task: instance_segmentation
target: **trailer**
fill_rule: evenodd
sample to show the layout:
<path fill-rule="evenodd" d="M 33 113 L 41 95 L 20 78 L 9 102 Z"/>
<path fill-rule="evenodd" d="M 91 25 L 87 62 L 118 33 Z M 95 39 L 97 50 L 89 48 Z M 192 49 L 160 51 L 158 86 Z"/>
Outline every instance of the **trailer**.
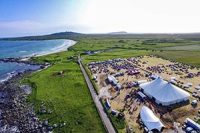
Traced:
<path fill-rule="evenodd" d="M 189 118 L 186 118 L 185 123 L 188 127 L 192 127 L 195 131 L 200 132 L 200 125 Z"/>
<path fill-rule="evenodd" d="M 105 103 L 106 108 L 109 109 L 111 108 L 111 106 L 108 99 L 107 99 Z"/>

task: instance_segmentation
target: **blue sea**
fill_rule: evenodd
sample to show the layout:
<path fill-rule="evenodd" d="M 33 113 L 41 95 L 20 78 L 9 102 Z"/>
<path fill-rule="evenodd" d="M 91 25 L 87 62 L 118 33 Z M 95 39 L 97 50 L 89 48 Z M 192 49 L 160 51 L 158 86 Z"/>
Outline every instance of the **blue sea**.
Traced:
<path fill-rule="evenodd" d="M 75 42 L 71 40 L 45 40 L 41 41 L 0 41 L 0 58 L 8 58 L 13 57 L 11 58 L 22 57 L 27 57 L 43 55 L 49 54 L 61 51 L 67 50 L 67 48 L 75 44 Z M 40 67 L 26 64 L 18 63 L 6 63 L 0 62 L 0 82 L 8 79 L 14 74 L 12 73 L 21 72 L 28 69 L 35 70 L 36 70 Z"/>

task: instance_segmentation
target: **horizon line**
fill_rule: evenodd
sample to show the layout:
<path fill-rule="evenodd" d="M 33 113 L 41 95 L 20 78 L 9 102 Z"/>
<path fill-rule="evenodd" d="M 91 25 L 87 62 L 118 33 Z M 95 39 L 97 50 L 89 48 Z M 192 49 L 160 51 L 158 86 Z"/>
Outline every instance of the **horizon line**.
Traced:
<path fill-rule="evenodd" d="M 148 34 L 155 35 L 159 34 L 164 35 L 168 35 L 183 34 L 200 34 L 200 32 L 154 32 L 156 33 L 152 32 L 128 32 L 124 31 L 108 32 L 93 32 L 89 33 L 85 32 L 71 31 L 61 31 L 59 32 L 55 32 L 44 34 L 29 35 L 25 36 L 24 35 L 20 36 L 14 36 L 0 37 L 0 39 L 13 38 L 19 38 L 28 37 L 41 36 L 50 35 L 58 33 L 67 32 L 65 33 L 69 32 L 88 35 L 131 35 L 129 34 L 135 35 L 133 34 L 137 35 L 135 34 L 143 35 Z M 120 33 L 120 32 L 124 32 L 125 33 Z"/>

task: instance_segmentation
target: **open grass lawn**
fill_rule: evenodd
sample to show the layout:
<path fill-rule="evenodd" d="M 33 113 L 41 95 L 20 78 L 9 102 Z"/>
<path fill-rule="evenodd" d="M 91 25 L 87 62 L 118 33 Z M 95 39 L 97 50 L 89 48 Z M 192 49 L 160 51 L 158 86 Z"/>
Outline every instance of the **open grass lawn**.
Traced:
<path fill-rule="evenodd" d="M 181 62 L 187 64 L 189 64 L 195 66 L 200 67 L 200 52 L 198 51 L 161 51 L 163 52 L 158 51 L 157 52 L 153 52 L 150 54 L 153 54 L 163 57 L 163 58 L 175 61 Z"/>
<path fill-rule="evenodd" d="M 136 38 L 133 36 L 123 35 L 125 36 L 114 36 L 116 37 L 109 36 L 105 36 L 97 35 L 92 37 L 90 36 L 82 38 L 79 40 L 78 44 L 77 44 L 71 48 L 72 50 L 82 52 L 80 51 L 85 51 L 92 50 L 90 51 L 96 50 L 113 49 L 118 48 L 116 49 L 139 50 L 158 50 L 162 49 L 164 50 L 168 48 L 175 47 L 186 47 L 186 48 L 191 45 L 192 47 L 196 46 L 200 44 L 199 41 L 195 41 L 184 39 L 172 38 L 174 39 L 165 38 L 161 39 L 157 38 L 149 39 L 151 38 Z"/>
<path fill-rule="evenodd" d="M 200 62 L 199 57 L 200 59 L 200 53 L 196 47 L 200 44 L 198 40 L 180 39 L 176 38 L 170 39 L 165 38 L 163 39 L 156 38 L 152 39 L 144 38 L 132 38 L 128 36 L 127 39 L 125 36 L 113 37 L 109 38 L 109 36 L 105 37 L 100 36 L 96 36 L 94 37 L 82 38 L 76 45 L 71 48 L 71 50 L 75 51 L 77 53 L 82 53 L 86 51 L 109 50 L 102 53 L 100 53 L 93 55 L 87 56 L 83 56 L 85 60 L 84 62 L 87 63 L 94 61 L 107 60 L 107 59 L 120 58 L 124 58 L 142 55 L 147 54 L 155 54 L 167 59 L 170 59 L 188 64 L 198 66 L 200 66 Z M 172 50 L 168 50 L 169 47 Z"/>
<path fill-rule="evenodd" d="M 64 53 L 55 54 L 43 57 L 38 58 L 37 61 L 41 61 L 45 60 L 46 61 L 55 62 L 55 65 L 43 71 L 39 72 L 33 74 L 28 78 L 30 82 L 36 86 L 30 98 L 31 102 L 35 103 L 36 110 L 40 118 L 44 120 L 49 120 L 50 124 L 54 125 L 53 124 L 62 122 L 66 122 L 66 126 L 61 128 L 57 128 L 53 131 L 63 133 L 63 132 L 70 133 L 68 132 L 93 133 L 98 133 L 105 132 L 104 128 L 101 121 L 91 97 L 90 94 L 78 65 L 73 61 L 66 60 L 67 56 L 73 55 L 73 52 L 62 52 Z M 50 114 L 41 114 L 39 110 L 43 102 L 48 111 L 49 110 L 54 111 Z M 62 71 L 63 72 L 61 75 L 58 73 Z"/>
<path fill-rule="evenodd" d="M 142 50 L 122 49 L 114 49 L 111 51 L 109 51 L 88 56 L 88 55 L 83 56 L 83 60 L 84 58 L 83 62 L 85 63 L 89 63 L 95 61 L 103 61 L 111 59 L 122 58 L 127 58 L 137 56 L 147 55 L 151 52 L 150 51 Z"/>
<path fill-rule="evenodd" d="M 166 47 L 162 49 L 167 50 L 177 50 L 175 51 L 180 50 L 185 51 L 183 50 L 190 51 L 200 51 L 200 44 L 196 44 L 192 45 L 188 45 L 182 46 L 178 46 Z"/>

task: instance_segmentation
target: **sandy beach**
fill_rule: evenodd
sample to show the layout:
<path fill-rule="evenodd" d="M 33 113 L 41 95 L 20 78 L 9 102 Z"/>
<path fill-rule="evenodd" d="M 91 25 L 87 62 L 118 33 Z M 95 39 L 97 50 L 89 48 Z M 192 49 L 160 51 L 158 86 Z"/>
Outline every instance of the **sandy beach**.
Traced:
<path fill-rule="evenodd" d="M 32 55 L 33 56 L 37 57 L 47 55 L 56 53 L 66 51 L 68 50 L 68 48 L 76 44 L 78 42 L 71 40 L 65 40 L 63 44 L 55 48 L 50 49 L 52 50 L 46 51 Z"/>

